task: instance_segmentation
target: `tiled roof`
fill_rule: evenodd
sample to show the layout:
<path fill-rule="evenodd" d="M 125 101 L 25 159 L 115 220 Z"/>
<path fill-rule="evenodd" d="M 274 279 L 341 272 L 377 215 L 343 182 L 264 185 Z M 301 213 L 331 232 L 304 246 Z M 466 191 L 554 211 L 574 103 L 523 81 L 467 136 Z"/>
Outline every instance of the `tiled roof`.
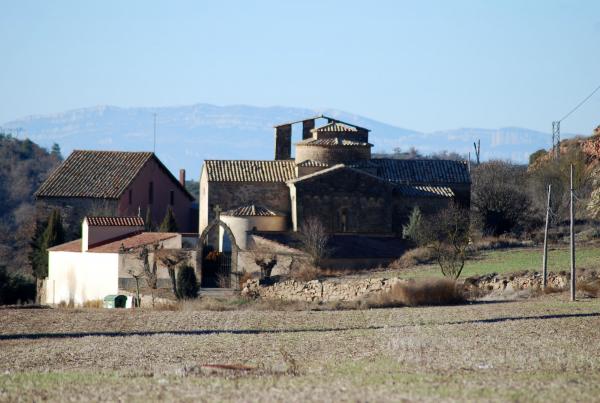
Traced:
<path fill-rule="evenodd" d="M 140 232 L 126 237 L 111 241 L 106 242 L 102 244 L 89 249 L 88 252 L 97 253 L 116 253 L 120 251 L 122 247 L 126 249 L 135 249 L 146 245 L 150 245 L 173 238 L 180 234 L 174 233 L 148 232 Z M 48 249 L 50 251 L 81 252 L 81 239 L 80 239 L 58 245 Z"/>
<path fill-rule="evenodd" d="M 140 217 L 136 216 L 126 217 L 105 217 L 87 216 L 86 218 L 89 226 L 139 226 L 144 227 L 144 220 Z"/>
<path fill-rule="evenodd" d="M 300 141 L 298 144 L 300 145 L 317 146 L 368 146 L 372 147 L 373 145 L 369 143 L 345 139 L 337 137 L 330 138 L 314 139 L 312 138 Z"/>
<path fill-rule="evenodd" d="M 453 191 L 450 187 L 440 186 L 419 186 L 403 185 L 399 185 L 400 193 L 405 196 L 416 197 L 454 197 L 455 195 Z"/>
<path fill-rule="evenodd" d="M 284 182 L 296 177 L 294 160 L 274 160 L 270 161 L 248 160 L 206 160 L 204 166 L 207 172 L 208 180 L 218 182 Z"/>
<path fill-rule="evenodd" d="M 265 207 L 252 204 L 242 206 L 222 213 L 222 215 L 233 216 L 275 216 L 280 215 L 275 212 Z"/>
<path fill-rule="evenodd" d="M 392 182 L 416 184 L 426 184 L 430 185 L 442 183 L 470 183 L 470 176 L 466 161 L 440 160 L 407 160 L 385 159 L 372 159 L 364 162 L 357 162 L 354 166 L 361 168 L 362 166 L 370 168 L 376 167 L 376 175 Z"/>
<path fill-rule="evenodd" d="M 147 163 L 153 158 L 157 163 L 178 187 L 182 189 L 191 200 L 195 199 L 179 182 L 152 152 L 97 151 L 93 150 L 75 150 L 69 156 L 49 177 L 40 187 L 35 195 L 39 197 L 78 197 L 112 199 L 119 199 Z"/>
<path fill-rule="evenodd" d="M 344 164 L 349 167 L 361 169 L 384 180 L 399 184 L 426 185 L 434 186 L 439 184 L 464 183 L 470 183 L 470 176 L 466 162 L 446 160 L 406 160 L 384 159 L 371 159 L 354 163 Z M 284 182 L 296 179 L 295 164 L 293 160 L 259 161 L 219 160 L 205 161 L 209 181 L 225 182 L 229 181 Z M 302 161 L 299 166 L 314 166 L 312 165 L 301 165 L 305 163 L 320 166 L 317 161 L 312 162 Z"/>
<path fill-rule="evenodd" d="M 296 166 L 303 167 L 328 167 L 329 165 L 328 163 L 314 160 L 306 160 L 296 164 Z"/>
<path fill-rule="evenodd" d="M 312 131 L 321 132 L 356 132 L 358 131 L 356 127 L 354 127 L 338 122 L 332 122 L 323 126 L 313 129 L 312 130 Z"/>
<path fill-rule="evenodd" d="M 150 152 L 124 152 L 75 150 L 50 176 L 41 186 L 36 193 L 36 196 L 47 197 L 84 197 L 118 199 L 144 166 L 154 155 Z"/>

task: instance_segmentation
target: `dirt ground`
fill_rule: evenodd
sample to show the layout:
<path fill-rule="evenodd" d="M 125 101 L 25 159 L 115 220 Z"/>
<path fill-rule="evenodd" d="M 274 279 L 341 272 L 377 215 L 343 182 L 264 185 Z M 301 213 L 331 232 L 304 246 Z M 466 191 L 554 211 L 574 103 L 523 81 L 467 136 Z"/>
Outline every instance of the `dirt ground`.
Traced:
<path fill-rule="evenodd" d="M 199 401 L 396 401 L 404 400 L 433 401 L 594 401 L 600 396 L 600 303 L 596 298 L 569 303 L 564 293 L 528 300 L 468 304 L 460 306 L 336 311 L 229 311 L 225 312 L 76 309 L 0 310 L 0 401 L 90 401 L 153 401 L 160 400 Z"/>

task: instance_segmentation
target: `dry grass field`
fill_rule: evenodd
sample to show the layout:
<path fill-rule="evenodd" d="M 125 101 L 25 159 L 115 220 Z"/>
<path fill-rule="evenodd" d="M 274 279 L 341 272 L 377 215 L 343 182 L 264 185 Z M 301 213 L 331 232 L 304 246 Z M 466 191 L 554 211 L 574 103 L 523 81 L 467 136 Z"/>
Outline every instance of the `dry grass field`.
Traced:
<path fill-rule="evenodd" d="M 434 401 L 594 401 L 600 393 L 600 300 L 592 299 L 571 303 L 564 292 L 527 300 L 437 307 L 334 311 L 266 311 L 244 310 L 222 312 L 78 309 L 0 310 L 0 401 L 65 400 L 147 401 L 164 400 L 195 401 L 399 401 L 403 400 Z"/>

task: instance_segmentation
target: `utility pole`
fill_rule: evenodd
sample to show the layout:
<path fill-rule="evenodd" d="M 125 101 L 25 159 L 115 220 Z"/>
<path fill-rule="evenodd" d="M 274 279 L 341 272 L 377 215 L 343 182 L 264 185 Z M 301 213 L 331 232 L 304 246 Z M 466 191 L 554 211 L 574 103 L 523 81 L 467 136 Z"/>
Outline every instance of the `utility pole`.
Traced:
<path fill-rule="evenodd" d="M 156 120 L 157 114 L 155 111 L 153 114 L 153 121 L 154 125 L 153 132 L 153 153 L 156 153 Z"/>
<path fill-rule="evenodd" d="M 560 121 L 553 121 L 552 124 L 552 146 L 555 156 L 556 159 L 560 158 L 559 157 L 560 151 L 559 147 L 560 143 Z"/>
<path fill-rule="evenodd" d="M 477 142 L 475 142 L 473 143 L 475 151 L 476 159 L 476 161 L 477 167 L 480 163 L 480 139 L 478 139 Z"/>
<path fill-rule="evenodd" d="M 575 253 L 574 230 L 574 199 L 573 176 L 573 163 L 570 166 L 570 264 L 571 273 L 570 288 L 570 295 L 571 301 L 575 301 L 576 283 Z"/>
<path fill-rule="evenodd" d="M 548 246 L 547 244 L 550 212 L 551 190 L 551 185 L 548 185 L 547 207 L 546 214 L 546 218 L 544 236 L 543 259 L 543 265 L 542 269 L 543 273 L 543 280 L 542 285 L 544 289 L 547 287 L 547 281 L 548 277 L 547 264 Z"/>

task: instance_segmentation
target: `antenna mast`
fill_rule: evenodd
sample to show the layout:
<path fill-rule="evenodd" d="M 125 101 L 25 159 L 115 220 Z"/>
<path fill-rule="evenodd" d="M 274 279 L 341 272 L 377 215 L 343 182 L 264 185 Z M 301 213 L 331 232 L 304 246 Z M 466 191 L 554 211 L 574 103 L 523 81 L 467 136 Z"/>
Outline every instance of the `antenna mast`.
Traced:
<path fill-rule="evenodd" d="M 156 122 L 157 114 L 155 111 L 153 114 L 153 153 L 156 153 Z"/>

